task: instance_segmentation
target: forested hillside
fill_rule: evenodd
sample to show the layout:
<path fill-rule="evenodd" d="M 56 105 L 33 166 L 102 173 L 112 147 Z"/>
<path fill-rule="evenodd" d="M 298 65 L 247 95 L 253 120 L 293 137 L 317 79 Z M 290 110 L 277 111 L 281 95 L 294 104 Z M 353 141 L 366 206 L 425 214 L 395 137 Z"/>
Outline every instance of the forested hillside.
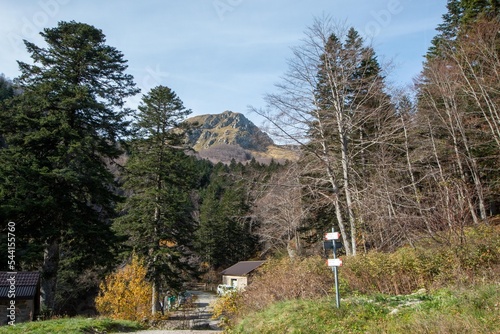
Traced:
<path fill-rule="evenodd" d="M 252 158 L 214 163 L 195 154 L 202 130 L 198 121 L 186 121 L 192 112 L 170 86 L 159 85 L 144 93 L 137 111 L 126 108 L 126 99 L 139 93 L 133 77 L 127 73 L 127 62 L 122 52 L 106 44 L 104 32 L 88 24 L 70 21 L 40 32 L 46 46 L 24 42 L 32 63 L 19 62 L 20 76 L 12 80 L 0 76 L 0 248 L 7 249 L 8 222 L 15 223 L 16 242 L 15 267 L 10 269 L 3 260 L 0 270 L 33 270 L 42 272 L 42 297 L 46 313 L 73 314 L 93 311 L 93 301 L 103 277 L 130 260 L 135 253 L 143 259 L 155 301 L 157 291 L 182 291 L 184 283 L 202 280 L 216 285 L 219 271 L 241 260 L 262 259 L 277 254 L 293 257 L 322 253 L 322 237 L 333 227 L 341 232 L 345 256 L 355 256 L 370 250 L 390 251 L 428 239 L 440 245 L 467 244 L 466 227 L 497 224 L 500 207 L 500 74 L 499 1 L 448 0 L 448 10 L 425 59 L 423 70 L 411 89 L 388 86 L 385 68 L 375 51 L 355 28 L 340 25 L 327 16 L 317 20 L 306 30 L 305 39 L 293 49 L 289 70 L 278 85 L 275 93 L 265 96 L 266 108 L 252 110 L 266 118 L 276 134 L 300 149 L 291 159 Z M 254 151 L 266 151 L 273 140 L 248 125 L 250 138 L 234 138 L 238 145 L 263 144 Z"/>

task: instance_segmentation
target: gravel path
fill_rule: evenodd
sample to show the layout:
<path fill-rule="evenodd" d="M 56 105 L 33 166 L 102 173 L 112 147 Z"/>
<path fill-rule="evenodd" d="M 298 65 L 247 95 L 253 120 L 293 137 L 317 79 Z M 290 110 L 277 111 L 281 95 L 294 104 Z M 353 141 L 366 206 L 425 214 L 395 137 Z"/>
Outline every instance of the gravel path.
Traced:
<path fill-rule="evenodd" d="M 195 309 L 187 313 L 174 314 L 167 322 L 173 328 L 187 328 L 184 326 L 188 325 L 188 328 L 205 324 L 214 330 L 186 330 L 172 329 L 150 330 L 139 331 L 133 333 L 136 334 L 198 334 L 223 333 L 223 331 L 217 329 L 217 321 L 211 319 L 212 311 L 210 304 L 217 298 L 215 294 L 201 291 L 189 291 L 189 293 L 196 295 Z"/>

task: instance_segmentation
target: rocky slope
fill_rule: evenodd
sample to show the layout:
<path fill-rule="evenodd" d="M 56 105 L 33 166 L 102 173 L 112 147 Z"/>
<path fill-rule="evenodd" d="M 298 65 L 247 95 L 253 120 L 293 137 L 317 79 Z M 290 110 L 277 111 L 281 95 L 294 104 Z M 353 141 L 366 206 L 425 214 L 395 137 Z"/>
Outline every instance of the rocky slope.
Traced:
<path fill-rule="evenodd" d="M 234 159 L 237 161 L 244 162 L 254 158 L 259 161 L 264 162 L 268 162 L 272 159 L 281 162 L 288 160 L 295 160 L 297 157 L 297 153 L 288 147 L 284 147 L 274 144 L 273 140 L 242 114 L 230 111 L 226 111 L 220 114 L 214 114 L 195 116 L 186 120 L 195 126 L 195 129 L 191 132 L 187 139 L 188 143 L 201 157 L 209 159 L 215 162 L 221 161 L 228 162 Z"/>

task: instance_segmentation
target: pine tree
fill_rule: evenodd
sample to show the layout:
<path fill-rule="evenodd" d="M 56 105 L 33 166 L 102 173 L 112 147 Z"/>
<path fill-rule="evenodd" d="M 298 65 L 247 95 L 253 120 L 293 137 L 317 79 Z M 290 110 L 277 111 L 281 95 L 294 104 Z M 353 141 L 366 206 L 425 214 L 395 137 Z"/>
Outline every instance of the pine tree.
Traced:
<path fill-rule="evenodd" d="M 193 206 L 189 193 L 199 185 L 196 159 L 185 154 L 182 144 L 186 129 L 183 122 L 186 116 L 192 111 L 185 108 L 182 101 L 169 87 L 157 86 L 144 96 L 139 108 L 136 124 L 138 132 L 131 145 L 131 154 L 125 168 L 125 180 L 124 187 L 130 194 L 122 208 L 123 215 L 115 220 L 115 229 L 128 238 L 127 244 L 138 254 L 145 259 L 149 278 L 153 284 L 152 311 L 156 312 L 156 301 L 158 289 L 162 288 L 178 292 L 191 270 L 186 260 L 190 251 L 195 224 L 192 215 Z"/>
<path fill-rule="evenodd" d="M 0 109 L 6 109 L 5 104 L 7 99 L 12 98 L 14 95 L 13 83 L 2 74 L 0 74 Z M 3 139 L 1 132 L 0 135 L 0 148 L 4 147 L 5 143 L 4 138 Z"/>
<path fill-rule="evenodd" d="M 138 92 L 131 76 L 125 73 L 127 66 L 121 52 L 105 44 L 105 37 L 101 30 L 89 25 L 73 22 L 62 22 L 55 28 L 46 28 L 41 34 L 48 46 L 43 47 L 24 41 L 34 64 L 19 62 L 21 74 L 14 82 L 22 93 L 14 98 L 11 104 L 0 111 L 0 131 L 6 140 L 6 147 L 0 150 L 0 195 L 2 226 L 6 220 L 16 221 L 19 234 L 23 236 L 19 244 L 19 252 L 22 268 L 42 270 L 42 295 L 45 306 L 52 309 L 57 308 L 55 304 L 57 288 L 61 269 L 60 263 L 64 263 L 67 269 L 78 275 L 88 268 L 98 268 L 111 260 L 114 238 L 107 220 L 114 216 L 114 205 L 119 200 L 113 188 L 114 178 L 107 166 L 122 153 L 117 141 L 128 134 L 128 110 L 123 108 L 126 98 Z"/>
<path fill-rule="evenodd" d="M 436 30 L 439 32 L 431 41 L 432 45 L 427 54 L 427 59 L 431 59 L 435 57 L 443 57 L 443 47 L 448 48 L 452 45 L 459 36 L 464 33 L 471 24 L 482 18 L 489 19 L 497 18 L 500 13 L 500 0 L 448 0 L 447 7 L 447 12 L 443 16 L 443 23 L 439 24 Z"/>
<path fill-rule="evenodd" d="M 10 98 L 14 96 L 14 91 L 12 82 L 8 79 L 2 74 L 0 74 L 0 101 L 2 101 L 8 98 Z"/>
<path fill-rule="evenodd" d="M 498 76 L 495 71 L 489 70 L 498 66 L 498 35 L 500 2 L 496 0 L 449 0 L 448 11 L 443 17 L 443 22 L 438 28 L 439 34 L 433 39 L 433 45 L 429 50 L 419 86 L 419 117 L 423 118 L 422 124 L 431 123 L 429 130 L 432 140 L 438 144 L 433 148 L 440 173 L 442 179 L 456 179 L 456 188 L 467 195 L 459 194 L 455 196 L 466 203 L 468 219 L 476 223 L 487 218 L 488 212 L 488 202 L 495 203 L 496 190 L 490 187 L 498 177 L 491 166 L 498 163 L 497 151 L 500 146 L 500 132 L 498 128 Z M 448 226 L 461 225 L 456 222 L 448 222 Z M 443 186 L 445 192 L 453 191 Z M 492 204 L 493 212 L 496 205 Z"/>

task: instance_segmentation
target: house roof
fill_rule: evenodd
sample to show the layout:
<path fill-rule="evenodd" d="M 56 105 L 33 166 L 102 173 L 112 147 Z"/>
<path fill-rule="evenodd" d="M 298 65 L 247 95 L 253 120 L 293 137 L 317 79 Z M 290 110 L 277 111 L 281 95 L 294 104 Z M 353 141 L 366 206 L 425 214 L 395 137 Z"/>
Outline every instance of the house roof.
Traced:
<path fill-rule="evenodd" d="M 15 288 L 14 294 L 16 299 L 31 298 L 35 296 L 39 284 L 40 276 L 40 272 L 19 272 L 15 273 L 7 272 L 0 272 L 0 298 L 9 298 L 8 295 L 11 290 L 11 283 Z M 15 280 L 10 280 L 13 276 Z"/>
<path fill-rule="evenodd" d="M 266 261 L 241 261 L 230 267 L 222 271 L 222 275 L 233 276 L 244 276 L 248 274 L 257 268 L 265 262 Z"/>

